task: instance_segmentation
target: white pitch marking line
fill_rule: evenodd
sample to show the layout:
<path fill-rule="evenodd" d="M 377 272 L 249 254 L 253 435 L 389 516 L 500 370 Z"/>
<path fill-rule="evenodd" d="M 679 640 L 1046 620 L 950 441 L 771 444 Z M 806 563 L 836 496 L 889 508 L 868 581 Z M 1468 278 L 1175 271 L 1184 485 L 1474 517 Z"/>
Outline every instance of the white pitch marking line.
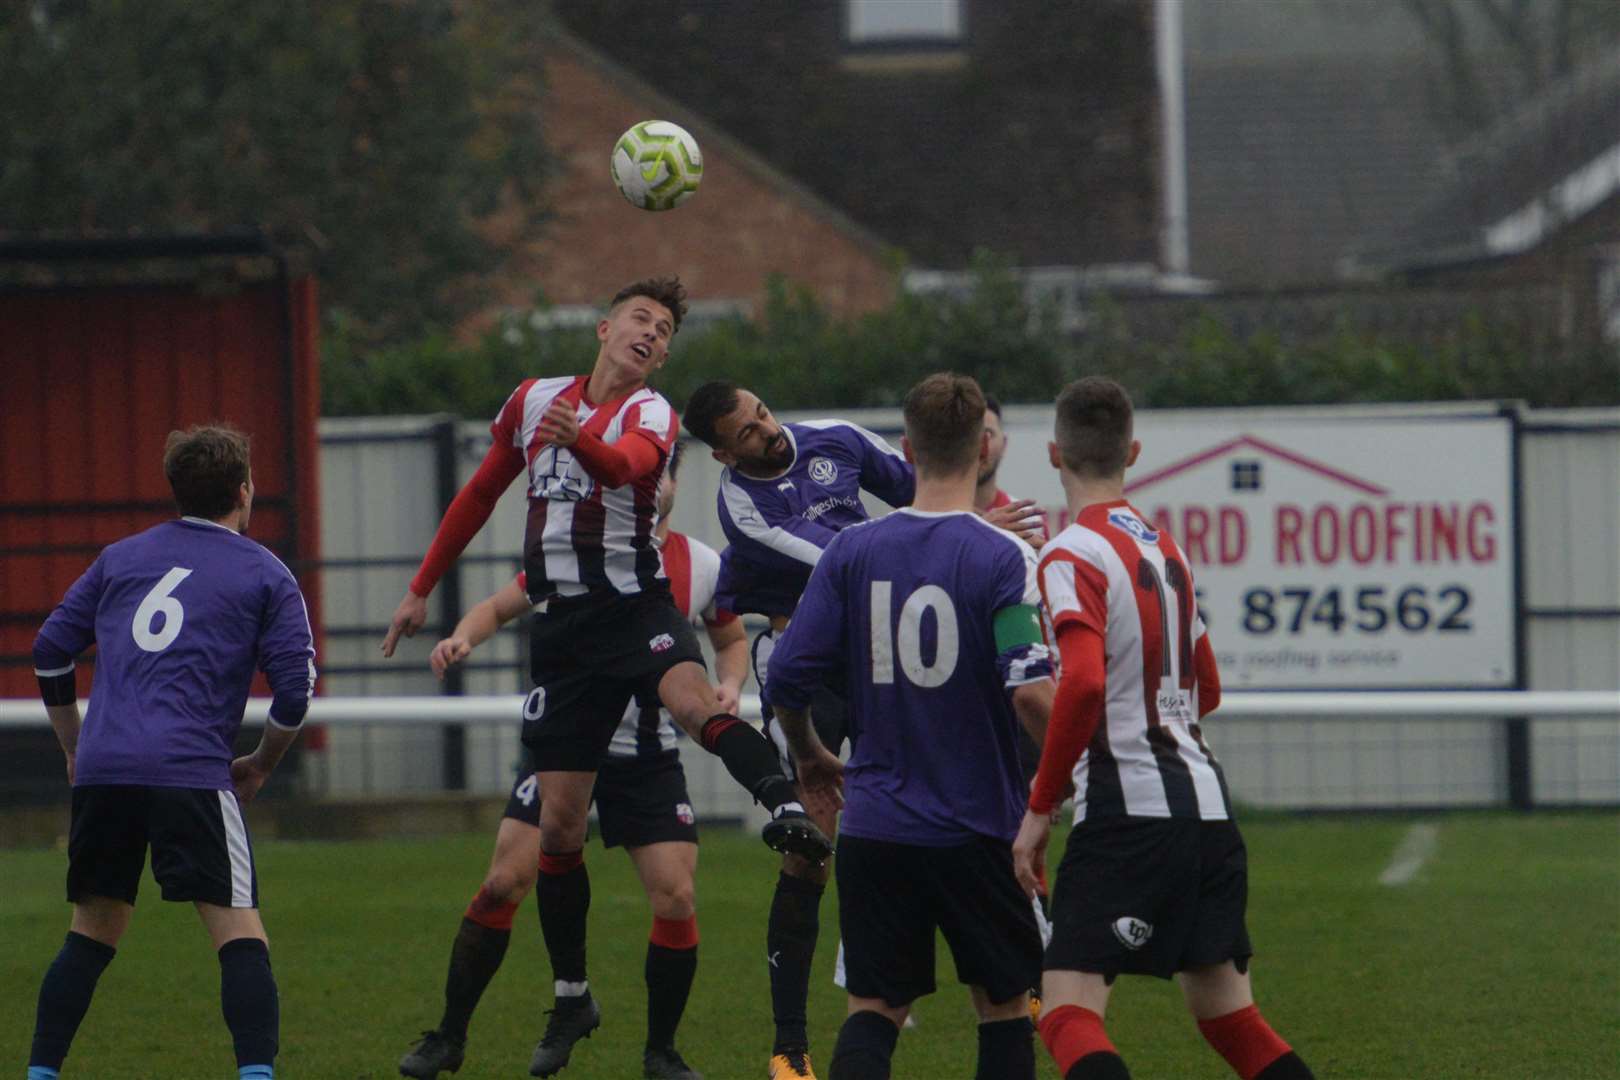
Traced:
<path fill-rule="evenodd" d="M 1434 852 L 1437 846 L 1439 828 L 1432 824 L 1413 824 L 1391 857 L 1391 861 L 1379 877 L 1379 883 L 1386 886 L 1403 886 L 1409 884 Z"/>

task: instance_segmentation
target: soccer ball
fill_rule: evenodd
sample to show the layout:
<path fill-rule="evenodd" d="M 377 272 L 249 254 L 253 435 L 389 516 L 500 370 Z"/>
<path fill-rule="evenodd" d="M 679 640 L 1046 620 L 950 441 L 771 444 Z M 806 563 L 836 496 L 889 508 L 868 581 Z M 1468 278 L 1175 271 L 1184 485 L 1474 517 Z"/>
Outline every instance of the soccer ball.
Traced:
<path fill-rule="evenodd" d="M 638 208 L 653 211 L 669 210 L 681 204 L 696 192 L 703 174 L 702 154 L 694 138 L 681 127 L 667 121 L 651 120 L 635 124 L 618 139 L 611 156 L 611 170 L 615 184 L 625 199 Z"/>

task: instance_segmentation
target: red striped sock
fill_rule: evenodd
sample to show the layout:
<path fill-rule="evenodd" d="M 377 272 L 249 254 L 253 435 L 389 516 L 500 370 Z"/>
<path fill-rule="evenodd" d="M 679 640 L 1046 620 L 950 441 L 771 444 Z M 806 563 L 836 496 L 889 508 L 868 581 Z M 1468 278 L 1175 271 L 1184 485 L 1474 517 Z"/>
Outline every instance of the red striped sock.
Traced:
<path fill-rule="evenodd" d="M 1093 1053 L 1118 1053 L 1106 1033 L 1101 1016 L 1092 1011 L 1075 1005 L 1063 1005 L 1043 1014 L 1039 1024 L 1039 1034 L 1058 1067 L 1059 1074 L 1066 1076 L 1076 1062 Z"/>
<path fill-rule="evenodd" d="M 1274 1032 L 1263 1018 L 1256 1005 L 1252 1005 L 1217 1018 L 1198 1021 L 1199 1030 L 1213 1047 L 1243 1080 L 1252 1080 L 1277 1059 L 1290 1052 L 1291 1047 Z"/>
<path fill-rule="evenodd" d="M 489 894 L 485 888 L 481 887 L 466 909 L 465 916 L 474 922 L 491 929 L 510 931 L 518 905 L 498 900 Z"/>
<path fill-rule="evenodd" d="M 699 942 L 699 937 L 696 918 L 694 914 L 685 919 L 666 919 L 654 916 L 649 940 L 651 943 L 669 949 L 683 950 L 696 947 Z"/>

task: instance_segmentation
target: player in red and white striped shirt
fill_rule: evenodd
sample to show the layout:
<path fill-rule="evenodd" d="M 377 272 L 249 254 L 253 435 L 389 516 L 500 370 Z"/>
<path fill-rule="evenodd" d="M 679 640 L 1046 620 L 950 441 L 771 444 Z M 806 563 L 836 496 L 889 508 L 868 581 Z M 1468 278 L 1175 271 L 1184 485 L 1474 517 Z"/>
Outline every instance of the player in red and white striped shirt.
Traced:
<path fill-rule="evenodd" d="M 492 426 L 493 444 L 475 475 L 453 500 L 381 646 L 390 657 L 401 635 L 412 636 L 426 620 L 426 596 L 491 513 L 499 497 L 518 475 L 526 473 L 529 508 L 524 553 L 528 597 L 536 612 L 531 628 L 531 675 L 538 689 L 524 713 L 523 742 L 534 754 L 542 801 L 539 901 L 566 937 L 583 941 L 588 884 L 581 859 L 596 771 L 627 705 L 637 694 L 657 696 L 685 731 L 722 759 L 732 776 L 773 813 L 763 837 L 775 849 L 824 860 L 832 845 L 805 813 L 769 739 L 735 715 L 736 701 L 724 701 L 708 680 L 694 630 L 675 606 L 654 542 L 657 488 L 676 434 L 676 419 L 667 401 L 645 383 L 668 359 L 670 342 L 686 309 L 684 289 L 677 278 L 640 281 L 620 289 L 596 329 L 600 348 L 589 376 L 526 381 L 515 390 Z M 563 992 L 556 1007 L 582 1036 L 595 1007 L 583 992 Z"/>
<path fill-rule="evenodd" d="M 1252 951 L 1245 924 L 1247 873 L 1245 846 L 1234 822 L 1223 775 L 1198 723 L 1220 703 L 1218 673 L 1186 563 L 1170 536 L 1153 528 L 1124 498 L 1124 474 L 1141 450 L 1132 437 L 1132 405 L 1122 386 L 1095 376 L 1068 385 L 1057 401 L 1056 439 L 1049 448 L 1075 522 L 1042 548 L 1040 587 L 1061 656 L 1061 678 L 1030 803 L 1014 847 L 1015 866 L 1026 889 L 1034 891 L 1054 812 L 1071 780 L 1076 788 L 1076 822 L 1055 880 L 1052 939 L 1044 963 L 1041 1036 L 1067 1080 L 1119 1080 L 1129 1075 L 1101 1024 L 1115 976 L 1124 973 L 1177 978 L 1200 1031 L 1243 1080 L 1310 1080 L 1311 1070 L 1267 1024 L 1254 1004 L 1248 971 Z"/>

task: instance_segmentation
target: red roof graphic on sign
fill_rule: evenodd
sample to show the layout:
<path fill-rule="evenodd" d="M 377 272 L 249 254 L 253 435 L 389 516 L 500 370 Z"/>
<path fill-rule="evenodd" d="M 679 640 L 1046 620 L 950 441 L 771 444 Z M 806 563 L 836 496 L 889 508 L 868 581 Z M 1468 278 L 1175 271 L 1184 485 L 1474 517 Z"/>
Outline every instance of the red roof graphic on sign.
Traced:
<path fill-rule="evenodd" d="M 1204 450 L 1197 452 L 1146 475 L 1135 478 L 1124 487 L 1127 494 L 1133 493 L 1243 447 L 1249 447 L 1368 494 L 1381 497 L 1389 495 L 1388 489 L 1251 435 L 1245 434 Z"/>

